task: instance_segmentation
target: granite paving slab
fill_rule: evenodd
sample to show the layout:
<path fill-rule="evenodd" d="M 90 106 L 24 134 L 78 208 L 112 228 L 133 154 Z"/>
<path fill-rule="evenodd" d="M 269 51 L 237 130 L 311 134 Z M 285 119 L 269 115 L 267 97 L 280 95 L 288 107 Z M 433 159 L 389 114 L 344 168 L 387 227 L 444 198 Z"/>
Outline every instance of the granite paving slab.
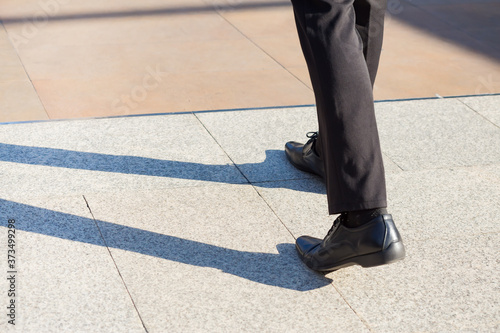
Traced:
<path fill-rule="evenodd" d="M 251 182 L 259 182 L 273 180 L 309 178 L 312 176 L 295 169 L 289 165 L 283 152 L 285 143 L 289 141 L 307 142 L 306 132 L 317 131 L 316 110 L 312 107 L 298 107 L 296 108 L 285 108 L 239 111 L 232 111 L 221 113 L 197 113 L 196 115 L 238 167 Z"/>
<path fill-rule="evenodd" d="M 177 186 L 196 186 L 206 182 L 227 183 L 245 183 L 245 179 L 210 135 L 193 115 L 136 117 L 63 121 L 5 125 L 0 126 L 0 170 L 6 177 L 2 178 L 3 188 L 10 194 L 36 191 L 49 194 L 56 194 L 62 191 L 68 194 L 79 194 L 95 191 L 113 191 L 118 188 L 138 189 L 159 188 Z"/>
<path fill-rule="evenodd" d="M 117 192 L 113 195 L 89 194 L 87 199 L 100 228 L 149 332 L 184 331 L 278 332 L 303 331 L 367 331 L 365 325 L 343 300 L 330 284 L 330 280 L 307 269 L 299 260 L 293 245 L 294 239 L 276 216 L 251 185 L 218 185 L 146 192 Z"/>
<path fill-rule="evenodd" d="M 480 114 L 495 124 L 495 125 L 500 127 L 500 95 L 493 95 L 491 96 L 484 96 L 480 98 L 474 97 L 467 97 L 458 99 L 461 101 L 472 109 Z"/>
<path fill-rule="evenodd" d="M 500 283 L 498 254 L 500 250 L 500 234 L 495 232 L 480 234 L 464 234 L 452 240 L 436 239 L 414 242 L 407 245 L 407 256 L 403 262 L 376 268 L 364 269 L 353 267 L 327 275 L 334 280 L 334 284 L 353 309 L 366 321 L 372 332 L 498 332 L 500 328 Z"/>
<path fill-rule="evenodd" d="M 376 104 L 376 110 L 382 147 L 386 155 L 404 170 L 433 169 L 461 166 L 484 165 L 500 162 L 500 131 L 498 127 L 456 99 L 432 99 L 428 100 L 401 101 L 396 103 L 388 102 Z"/>
<path fill-rule="evenodd" d="M 387 174 L 388 200 L 388 207 L 406 243 L 421 240 L 437 238 L 452 240 L 464 234 L 472 235 L 490 232 L 500 232 L 497 217 L 500 213 L 500 165 L 463 168 L 416 171 Z M 306 235 L 323 238 L 333 222 L 334 216 L 328 217 L 325 188 L 320 180 L 306 179 L 277 182 L 270 182 L 256 188 L 277 215 L 295 237 Z"/>
<path fill-rule="evenodd" d="M 14 300 L 15 310 L 14 325 L 8 322 L 4 309 L 0 327 L 1 332 L 124 332 L 144 332 L 143 325 L 93 219 L 82 197 L 62 197 L 37 198 L 21 201 L 0 199 L 0 218 L 2 222 L 0 229 L 0 247 L 4 252 L 4 259 L 1 266 L 4 273 L 10 277 L 14 276 L 13 281 L 2 278 L 0 282 L 2 309 Z M 7 220 L 15 220 L 15 246 L 8 248 L 8 227 Z M 7 265 L 7 249 L 13 249 L 14 260 L 13 267 Z M 15 295 L 5 292 L 10 289 Z"/>
<path fill-rule="evenodd" d="M 491 232 L 500 232 L 500 227 L 497 222 L 500 211 L 500 164 L 496 165 L 410 172 L 406 172 L 390 175 L 387 182 L 388 199 L 391 211 L 394 215 L 397 223 L 407 242 L 438 238 L 452 241 L 465 235 L 474 235 Z"/>
<path fill-rule="evenodd" d="M 310 178 L 314 176 L 293 168 L 288 162 L 284 153 L 284 146 L 287 141 L 307 142 L 306 133 L 318 130 L 315 106 L 239 111 L 233 111 L 221 113 L 196 113 L 197 116 L 239 168 L 252 183 L 280 180 Z M 385 166 L 388 172 L 397 172 L 402 170 L 385 155 Z"/>

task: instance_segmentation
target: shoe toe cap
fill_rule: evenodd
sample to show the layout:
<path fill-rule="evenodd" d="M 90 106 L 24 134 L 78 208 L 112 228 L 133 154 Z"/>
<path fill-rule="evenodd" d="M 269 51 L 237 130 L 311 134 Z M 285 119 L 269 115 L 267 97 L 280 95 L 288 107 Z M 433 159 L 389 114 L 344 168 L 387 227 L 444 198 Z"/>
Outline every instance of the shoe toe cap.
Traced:
<path fill-rule="evenodd" d="M 309 236 L 300 236 L 296 241 L 296 248 L 298 252 L 301 256 L 303 256 L 308 253 L 314 248 L 320 244 L 322 240 L 320 239 Z"/>
<path fill-rule="evenodd" d="M 304 145 L 301 143 L 293 141 L 290 141 L 285 144 L 285 151 L 288 152 L 297 152 L 302 149 Z"/>

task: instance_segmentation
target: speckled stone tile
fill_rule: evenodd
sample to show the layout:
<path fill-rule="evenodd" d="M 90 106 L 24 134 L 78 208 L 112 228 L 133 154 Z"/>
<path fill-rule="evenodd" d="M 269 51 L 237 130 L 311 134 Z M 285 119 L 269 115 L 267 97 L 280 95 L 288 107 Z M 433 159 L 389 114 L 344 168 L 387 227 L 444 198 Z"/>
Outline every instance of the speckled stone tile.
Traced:
<path fill-rule="evenodd" d="M 307 142 L 306 132 L 316 131 L 318 127 L 315 107 L 297 107 L 295 108 L 288 108 L 242 111 L 234 111 L 222 113 L 196 113 L 197 116 L 245 175 L 252 182 L 262 182 L 280 180 L 310 178 L 314 176 L 296 169 L 289 164 L 284 153 L 284 146 L 287 141 Z M 385 164 L 388 172 L 397 172 L 401 169 L 385 155 Z"/>
<path fill-rule="evenodd" d="M 282 332 L 311 330 L 316 331 L 368 331 L 363 323 L 342 300 L 327 279 L 308 270 L 299 260 L 294 248 L 294 239 L 251 185 L 219 185 L 147 192 L 118 192 L 113 195 L 87 195 L 88 202 L 105 238 L 149 332 L 183 331 L 196 332 L 207 331 Z"/>
<path fill-rule="evenodd" d="M 14 219 L 16 228 L 15 238 L 16 304 L 16 317 L 15 326 L 8 324 L 5 315 L 0 322 L 0 331 L 5 332 L 123 332 L 145 332 L 138 315 L 93 219 L 82 197 L 67 197 L 39 198 L 17 202 L 0 199 L 0 213 L 2 224 L 0 228 L 0 248 L 7 252 L 7 219 Z M 1 300 L 3 305 L 7 305 L 10 299 L 6 293 L 2 292 Z M 3 291 L 8 291 L 6 278 L 2 278 L 0 285 Z M 6 260 L 1 263 L 5 274 L 8 269 Z"/>
<path fill-rule="evenodd" d="M 458 99 L 469 107 L 483 116 L 496 125 L 500 127 L 500 95 L 491 95 L 493 96 L 472 97 L 462 98 Z"/>
<path fill-rule="evenodd" d="M 56 194 L 61 192 L 79 194 L 95 191 L 113 191 L 119 188 L 138 189 L 159 188 L 177 186 L 195 186 L 205 183 L 242 183 L 246 181 L 213 139 L 193 115 L 161 116 L 82 120 L 3 125 L 0 134 L 0 170 L 5 176 L 0 181 L 3 189 L 10 195 L 22 194 L 35 191 L 50 194 Z"/>
<path fill-rule="evenodd" d="M 440 238 L 452 240 L 463 234 L 476 234 L 490 232 L 500 232 L 500 228 L 497 222 L 500 211 L 500 165 L 407 172 L 387 174 L 388 209 L 395 219 L 396 224 L 406 243 L 427 239 Z M 277 215 L 295 237 L 306 235 L 323 238 L 333 222 L 334 216 L 328 217 L 325 189 L 322 182 L 318 180 L 307 179 L 257 184 L 256 188 Z"/>
<path fill-rule="evenodd" d="M 258 183 L 255 187 L 265 200 L 281 219 L 281 220 L 296 238 L 303 235 L 308 235 L 320 238 L 324 237 L 334 221 L 335 216 L 328 216 L 326 191 L 325 184 L 319 179 L 316 178 L 312 179 L 305 179 Z"/>
<path fill-rule="evenodd" d="M 404 170 L 433 169 L 461 166 L 484 165 L 500 162 L 500 129 L 492 123 L 466 106 L 456 99 L 432 99 L 398 102 L 376 103 L 376 109 L 382 146 L 386 155 Z"/>
<path fill-rule="evenodd" d="M 300 107 L 293 108 L 268 109 L 245 111 L 234 111 L 222 113 L 197 113 L 196 115 L 220 144 L 239 168 L 251 182 L 302 178 L 311 176 L 292 167 L 287 161 L 284 152 L 284 146 L 287 141 L 307 142 L 306 132 L 315 131 L 318 129 L 315 107 Z"/>
<path fill-rule="evenodd" d="M 439 238 L 451 241 L 464 235 L 472 235 L 490 232 L 500 232 L 500 227 L 497 222 L 500 210 L 500 165 L 471 167 L 398 173 L 388 176 L 387 187 L 389 206 L 399 229 L 407 243 L 411 241 Z"/>
<path fill-rule="evenodd" d="M 334 280 L 334 284 L 352 308 L 366 321 L 372 332 L 497 332 L 500 327 L 498 319 L 500 315 L 500 283 L 498 254 L 500 250 L 500 234 L 495 232 L 473 235 L 465 232 L 452 240 L 436 239 L 414 242 L 406 246 L 407 256 L 403 261 L 385 266 L 367 269 L 352 267 L 326 275 Z"/>

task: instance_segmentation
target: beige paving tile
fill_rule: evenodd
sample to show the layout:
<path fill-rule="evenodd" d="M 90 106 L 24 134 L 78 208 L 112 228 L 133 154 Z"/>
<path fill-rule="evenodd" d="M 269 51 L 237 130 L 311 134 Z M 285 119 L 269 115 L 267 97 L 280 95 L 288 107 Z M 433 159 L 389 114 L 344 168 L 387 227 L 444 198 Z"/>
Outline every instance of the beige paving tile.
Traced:
<path fill-rule="evenodd" d="M 260 37 L 275 37 L 280 36 L 290 38 L 296 37 L 295 22 L 293 12 L 291 5 L 286 7 L 255 9 L 243 10 L 239 11 L 223 12 L 222 15 L 245 35 L 252 39 Z"/>
<path fill-rule="evenodd" d="M 0 24 L 0 50 L 5 49 L 10 49 L 12 48 L 12 44 L 11 44 L 6 31 L 2 24 Z"/>
<path fill-rule="evenodd" d="M 306 65 L 300 46 L 298 36 L 278 36 L 269 38 L 259 37 L 252 39 L 256 44 L 277 61 L 286 68 L 293 67 L 302 67 Z"/>
<path fill-rule="evenodd" d="M 473 2 L 471 3 L 436 4 L 419 5 L 426 11 L 430 13 L 434 16 L 447 23 L 461 29 L 468 29 L 476 27 L 481 27 L 500 28 L 500 22 L 498 18 L 500 15 L 500 4 L 497 2 L 489 2 L 483 3 Z"/>
<path fill-rule="evenodd" d="M 6 28 L 17 48 L 28 48 L 46 45 L 78 45 L 111 44 L 162 43 L 168 41 L 184 41 L 217 40 L 226 39 L 230 40 L 242 38 L 241 34 L 225 20 L 215 13 L 210 12 L 204 13 L 195 13 L 187 15 L 161 15 L 126 18 L 91 18 L 83 20 L 74 20 L 50 21 L 46 24 L 37 28 L 29 29 L 29 25 L 23 24 L 6 24 Z"/>
<path fill-rule="evenodd" d="M 28 78 L 26 74 L 25 70 L 16 52 L 13 48 L 0 48 L 0 57 L 2 64 L 0 67 L 0 77 L 2 81 L 19 80 L 25 80 Z"/>
<path fill-rule="evenodd" d="M 498 33 L 495 37 L 495 30 L 500 29 L 500 25 L 496 19 L 500 13 L 500 7 L 497 1 L 411 1 L 405 0 L 397 3 L 395 14 L 389 17 L 423 32 L 431 33 L 436 38 L 441 38 L 449 40 L 458 45 L 477 53 L 491 57 L 497 61 L 500 60 L 500 55 L 498 48 Z M 475 40 L 481 35 L 468 33 L 472 30 L 482 30 L 488 32 L 482 34 L 481 40 L 483 45 L 476 43 L 471 43 L 469 39 L 465 39 L 460 36 L 451 36 L 445 32 L 451 29 L 466 32 Z M 432 23 L 436 21 L 445 26 L 443 28 L 436 27 L 434 23 Z"/>
<path fill-rule="evenodd" d="M 18 50 L 32 80 L 48 79 L 89 79 L 117 78 L 121 75 L 124 79 L 140 81 L 147 71 L 157 71 L 161 73 L 186 73 L 201 71 L 266 70 L 282 68 L 274 60 L 249 41 L 243 38 L 236 40 L 221 40 L 191 41 L 156 43 L 138 44 L 57 46 L 47 45 L 34 48 L 27 48 Z"/>
<path fill-rule="evenodd" d="M 202 0 L 170 0 L 166 1 L 158 0 L 145 0 L 140 2 L 140 4 L 133 0 L 126 0 L 122 1 L 112 0 L 104 2 L 97 0 L 91 0 L 83 2 L 68 0 L 40 1 L 38 0 L 4 0 L 0 5 L 1 13 L 0 17 L 7 21 L 16 18 L 32 19 L 35 14 L 46 13 L 49 17 L 57 19 L 69 19 L 74 15 L 73 19 L 83 19 L 89 17 L 84 14 L 95 14 L 94 16 L 100 17 L 104 14 L 105 17 L 109 17 L 112 13 L 115 17 L 121 14 L 126 17 L 131 17 L 131 13 L 138 15 L 144 11 L 148 14 L 153 15 L 152 11 L 156 11 L 162 13 L 173 9 L 186 8 L 205 8 L 207 7 Z"/>
<path fill-rule="evenodd" d="M 259 0 L 245 1 L 241 0 L 237 1 L 219 0 L 203 0 L 205 4 L 210 4 L 222 12 L 232 11 L 255 10 L 259 9 L 264 10 L 282 8 L 290 7 L 291 5 L 290 1 L 286 0 L 271 0 L 273 1 L 265 0 Z"/>
<path fill-rule="evenodd" d="M 49 119 L 42 104 L 40 101 L 34 88 L 30 81 L 26 80 L 17 80 L 15 81 L 0 81 L 0 122 L 24 121 L 35 120 L 40 120 Z"/>
<path fill-rule="evenodd" d="M 277 70 L 265 70 L 213 72 L 172 73 L 164 76 L 159 82 L 149 81 L 150 87 L 143 85 L 144 80 L 134 81 L 127 78 L 116 79 L 76 80 L 41 80 L 33 82 L 51 118 L 63 118 L 90 117 L 129 114 L 139 114 L 220 109 L 250 107 L 256 107 L 309 104 L 311 101 L 312 91 L 282 68 Z M 144 77 L 150 75 L 145 70 Z"/>
<path fill-rule="evenodd" d="M 125 110 L 113 107 L 113 101 L 120 98 L 120 96 L 130 92 L 134 86 L 134 82 L 130 80 L 119 80 L 115 79 L 101 80 L 69 79 L 65 80 L 37 80 L 33 82 L 40 97 L 44 104 L 48 114 L 51 119 L 61 119 L 87 117 L 127 115 L 132 113 Z"/>
<path fill-rule="evenodd" d="M 22 0 L 18 1 L 8 0 L 4 0 L 0 5 L 0 17 L 3 19 L 15 15 L 19 15 L 23 13 L 26 15 L 33 14 L 35 10 L 40 8 L 36 6 L 36 1 L 30 0 Z"/>
<path fill-rule="evenodd" d="M 11 55 L 3 55 L 2 50 L 17 46 L 21 60 L 52 117 L 65 118 L 127 114 L 306 104 L 314 103 L 309 77 L 298 41 L 291 5 L 286 1 L 213 1 L 149 0 L 139 3 L 131 0 L 105 2 L 94 0 L 86 2 L 58 0 L 59 6 L 45 8 L 39 0 L 4 0 L 0 5 L 0 16 L 6 20 L 5 27 L 10 37 L 0 28 L 0 58 L 4 65 L 2 78 L 17 79 L 22 74 Z M 486 27 L 461 14 L 471 6 L 463 3 L 456 8 L 446 1 L 403 1 L 389 8 L 381 66 L 374 90 L 376 100 L 457 95 L 500 92 L 500 77 L 498 39 L 490 13 L 486 13 Z M 160 82 L 144 81 L 149 72 L 159 69 L 172 73 Z M 472 16 L 478 17 L 496 5 L 490 3 L 471 10 Z M 443 12 L 448 9 L 457 14 L 457 22 L 463 22 L 460 31 L 447 21 L 455 18 Z M 44 11 L 49 15 L 46 25 L 42 15 L 37 23 L 33 15 Z M 25 105 L 9 114 L 20 115 L 27 112 Z M 129 96 L 130 102 L 122 102 Z M 1 117 L 8 118 L 5 111 Z"/>
<path fill-rule="evenodd" d="M 34 80 L 49 79 L 89 79 L 108 76 L 128 72 L 128 75 L 133 76 L 136 71 L 140 71 L 137 65 L 128 60 L 126 53 L 123 57 L 120 56 L 123 51 L 123 46 L 117 46 L 83 45 L 63 46 L 47 44 L 35 47 L 18 49 L 18 52 L 30 76 Z M 147 56 L 142 59 L 147 63 Z"/>
<path fill-rule="evenodd" d="M 386 24 L 395 21 L 401 22 L 418 29 L 424 30 L 430 32 L 437 32 L 451 28 L 450 24 L 431 14 L 423 8 L 417 6 L 411 1 L 400 0 L 389 3 L 386 18 Z"/>
<path fill-rule="evenodd" d="M 496 51 L 500 51 L 500 28 L 487 28 L 483 27 L 481 28 L 463 29 L 467 34 L 476 40 L 487 45 Z"/>
<path fill-rule="evenodd" d="M 288 67 L 287 70 L 295 76 L 308 87 L 312 90 L 312 84 L 309 75 L 308 69 L 305 65 L 300 67 Z M 311 97 L 312 98 L 309 104 L 313 104 L 314 102 L 314 94 L 312 94 Z"/>
<path fill-rule="evenodd" d="M 384 99 L 422 97 L 434 96 L 438 94 L 445 96 L 458 95 L 476 94 L 483 80 L 491 73 L 500 73 L 500 63 L 455 44 L 449 40 L 460 39 L 472 46 L 483 47 L 465 33 L 455 30 L 449 30 L 441 33 L 442 36 L 449 36 L 449 39 L 437 39 L 432 36 L 421 32 L 398 22 L 392 21 L 389 25 L 385 40 L 375 91 L 377 98 Z M 404 39 L 405 47 L 401 49 L 401 43 Z"/>
<path fill-rule="evenodd" d="M 171 82 L 172 86 L 162 91 L 162 98 L 176 87 L 177 95 L 181 98 L 175 98 L 174 109 L 195 110 L 209 110 L 216 109 L 277 106 L 310 104 L 313 92 L 284 69 L 274 70 L 234 71 L 229 72 L 197 73 L 190 75 L 177 74 Z M 171 92 L 169 96 L 173 96 Z"/>

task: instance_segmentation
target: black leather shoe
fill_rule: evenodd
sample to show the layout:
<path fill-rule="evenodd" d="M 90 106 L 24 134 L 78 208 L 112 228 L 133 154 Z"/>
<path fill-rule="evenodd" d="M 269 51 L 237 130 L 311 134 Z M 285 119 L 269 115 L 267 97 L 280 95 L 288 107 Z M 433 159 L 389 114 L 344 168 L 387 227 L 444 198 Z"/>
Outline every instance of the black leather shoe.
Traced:
<path fill-rule="evenodd" d="M 347 228 L 341 223 L 342 215 L 337 218 L 327 235 L 323 240 L 307 236 L 299 237 L 296 242 L 296 249 L 303 262 L 311 269 L 321 272 L 328 272 L 353 265 L 359 265 L 363 267 L 369 267 L 387 264 L 403 259 L 405 256 L 405 249 L 400 235 L 395 225 L 391 215 L 385 214 L 376 217 L 369 222 L 357 228 Z"/>
<path fill-rule="evenodd" d="M 302 144 L 297 142 L 287 142 L 285 146 L 285 152 L 288 159 L 293 166 L 300 170 L 318 175 L 324 179 L 325 175 L 323 160 L 315 153 L 314 147 L 316 143 L 317 137 L 317 132 L 310 132 L 306 134 L 309 139 L 306 144 Z"/>

